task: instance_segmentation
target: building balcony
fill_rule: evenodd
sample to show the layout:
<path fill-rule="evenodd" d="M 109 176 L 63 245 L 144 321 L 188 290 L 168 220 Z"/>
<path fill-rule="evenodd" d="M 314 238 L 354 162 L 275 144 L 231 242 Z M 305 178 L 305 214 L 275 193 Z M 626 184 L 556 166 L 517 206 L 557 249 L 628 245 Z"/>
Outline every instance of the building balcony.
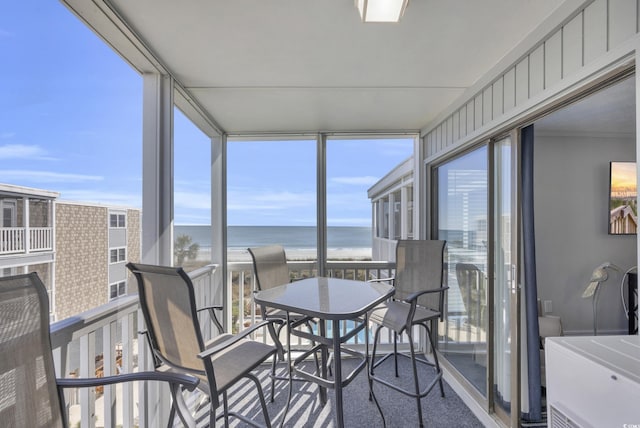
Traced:
<path fill-rule="evenodd" d="M 0 255 L 21 254 L 25 254 L 35 252 L 53 251 L 53 227 L 2 227 L 0 230 Z"/>

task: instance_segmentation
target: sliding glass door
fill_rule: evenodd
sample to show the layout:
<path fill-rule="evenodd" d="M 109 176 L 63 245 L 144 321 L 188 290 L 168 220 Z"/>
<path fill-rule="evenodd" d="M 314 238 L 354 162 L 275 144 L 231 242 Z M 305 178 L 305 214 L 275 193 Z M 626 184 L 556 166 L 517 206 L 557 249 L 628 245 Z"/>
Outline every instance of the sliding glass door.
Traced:
<path fill-rule="evenodd" d="M 488 320 L 487 302 L 488 250 L 487 233 L 489 182 L 488 146 L 484 146 L 437 167 L 438 206 L 437 219 L 437 237 L 447 241 L 448 283 L 449 287 L 445 321 L 441 327 L 440 350 L 450 364 L 468 380 L 482 396 L 487 397 L 487 342 Z"/>
<path fill-rule="evenodd" d="M 437 166 L 434 177 L 437 190 L 436 232 L 438 239 L 447 239 L 448 283 L 449 287 L 445 320 L 440 327 L 439 349 L 450 366 L 464 379 L 479 402 L 496 413 L 509 425 L 511 416 L 511 407 L 517 404 L 517 336 L 517 289 L 515 285 L 517 257 L 516 175 L 515 149 L 511 138 L 507 137 L 486 144 Z"/>

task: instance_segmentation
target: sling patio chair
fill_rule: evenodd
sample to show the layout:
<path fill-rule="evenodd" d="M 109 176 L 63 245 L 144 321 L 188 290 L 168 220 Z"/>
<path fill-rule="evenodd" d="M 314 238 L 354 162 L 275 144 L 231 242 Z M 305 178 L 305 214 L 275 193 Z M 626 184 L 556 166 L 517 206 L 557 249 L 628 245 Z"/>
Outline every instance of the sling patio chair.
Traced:
<path fill-rule="evenodd" d="M 261 291 L 292 282 L 290 275 L 284 248 L 278 244 L 266 246 L 247 248 L 252 258 L 257 290 Z M 278 349 L 278 358 L 284 361 L 284 348 L 280 340 L 280 333 L 286 325 L 287 313 L 279 309 L 260 307 L 263 320 L 275 321 L 268 326 L 271 335 Z M 289 313 L 290 329 L 303 325 L 313 334 L 312 322 L 314 322 L 313 318 L 299 314 Z M 274 365 L 271 375 L 271 401 L 274 402 L 275 380 L 290 380 L 288 376 L 276 376 Z M 314 352 L 315 368 L 319 372 L 319 362 Z M 274 324 L 278 324 L 277 329 Z"/>
<path fill-rule="evenodd" d="M 375 331 L 372 358 L 375 358 L 376 348 L 382 326 L 394 332 L 394 350 L 370 365 L 370 384 L 375 381 L 416 399 L 420 427 L 424 427 L 420 399 L 424 397 L 439 383 L 441 394 L 444 398 L 442 371 L 439 365 L 435 344 L 437 337 L 437 329 L 433 332 L 429 324 L 438 318 L 443 319 L 444 298 L 448 286 L 443 286 L 444 270 L 444 252 L 446 241 L 438 240 L 398 240 L 396 248 L 396 269 L 394 278 L 390 278 L 396 290 L 394 297 L 371 311 L 369 320 L 378 325 Z M 393 355 L 395 366 L 395 376 L 398 377 L 398 356 L 410 357 L 412 365 L 414 382 L 414 390 L 407 390 L 375 374 L 375 368 Z M 432 349 L 434 362 L 416 357 L 414 341 L 414 326 L 424 327 Z M 435 378 L 421 390 L 416 362 L 435 367 Z M 407 333 L 410 355 L 398 352 L 397 337 L 403 333 Z"/>
<path fill-rule="evenodd" d="M 165 381 L 169 383 L 175 403 L 180 404 L 175 398 L 182 387 L 192 391 L 200 381 L 195 377 L 190 375 L 152 371 L 121 374 L 97 378 L 56 378 L 51 343 L 49 320 L 49 302 L 46 288 L 36 273 L 25 274 L 0 278 L 0 426 L 37 428 L 44 427 L 68 427 L 68 420 L 63 388 L 87 388 L 133 381 Z M 179 413 L 187 409 L 178 409 Z"/>
<path fill-rule="evenodd" d="M 271 426 L 261 385 L 258 378 L 251 372 L 277 353 L 275 346 L 253 340 L 248 337 L 252 332 L 269 324 L 269 321 L 264 321 L 249 328 L 238 334 L 221 334 L 206 343 L 203 339 L 197 316 L 194 289 L 191 279 L 182 268 L 129 263 L 126 265 L 137 279 L 140 303 L 147 330 L 148 340 L 153 353 L 161 368 L 170 372 L 187 373 L 197 376 L 200 380 L 197 388 L 209 398 L 209 426 L 214 428 L 216 419 L 224 417 L 225 426 L 229 425 L 229 416 L 233 416 L 252 426 L 260 425 L 241 414 L 229 410 L 227 397 L 228 389 L 245 377 L 255 383 L 267 428 Z M 223 414 L 216 416 L 216 410 L 220 404 L 220 395 L 222 396 Z"/>

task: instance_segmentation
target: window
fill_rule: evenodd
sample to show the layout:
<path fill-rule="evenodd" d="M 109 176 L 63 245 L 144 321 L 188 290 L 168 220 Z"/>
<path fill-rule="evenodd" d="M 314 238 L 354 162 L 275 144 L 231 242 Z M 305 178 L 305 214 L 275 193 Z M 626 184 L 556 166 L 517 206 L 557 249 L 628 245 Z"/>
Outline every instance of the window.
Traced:
<path fill-rule="evenodd" d="M 122 281 L 120 282 L 114 283 L 109 285 L 109 299 L 111 300 L 122 296 L 127 294 L 127 292 L 126 281 Z"/>
<path fill-rule="evenodd" d="M 113 228 L 125 228 L 126 226 L 126 218 L 125 214 L 110 214 L 110 227 Z"/>
<path fill-rule="evenodd" d="M 126 261 L 126 248 L 122 247 L 124 248 L 120 248 L 110 249 L 110 263 L 117 263 Z"/>

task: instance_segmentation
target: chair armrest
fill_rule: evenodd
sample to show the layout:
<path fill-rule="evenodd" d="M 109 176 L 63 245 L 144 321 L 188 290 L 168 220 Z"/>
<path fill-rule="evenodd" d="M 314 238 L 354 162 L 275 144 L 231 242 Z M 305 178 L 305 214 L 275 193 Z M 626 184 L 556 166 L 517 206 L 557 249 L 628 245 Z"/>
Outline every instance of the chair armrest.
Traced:
<path fill-rule="evenodd" d="M 450 286 L 446 286 L 440 288 L 428 290 L 419 291 L 412 294 L 403 300 L 408 303 L 411 303 L 417 300 L 417 298 L 421 296 L 422 295 L 432 293 L 438 293 L 446 291 L 449 287 Z"/>
<path fill-rule="evenodd" d="M 223 306 L 219 305 L 214 305 L 210 306 L 204 307 L 197 309 L 197 313 L 199 313 L 203 311 L 208 311 L 210 317 L 213 322 L 218 330 L 219 334 L 223 334 L 224 333 L 224 329 L 221 322 L 220 322 L 215 313 L 214 310 L 218 310 L 222 311 L 223 310 Z"/>
<path fill-rule="evenodd" d="M 115 384 L 124 382 L 141 381 L 165 381 L 171 383 L 183 385 L 186 390 L 193 391 L 199 383 L 199 379 L 191 375 L 166 372 L 147 372 L 140 372 L 123 374 L 98 378 L 60 378 L 55 380 L 58 386 L 64 388 L 71 388 L 92 387 Z"/>
<path fill-rule="evenodd" d="M 225 349 L 241 340 L 245 338 L 252 333 L 260 328 L 264 327 L 273 322 L 270 320 L 266 320 L 259 323 L 255 324 L 230 338 L 222 343 L 218 345 L 211 348 L 205 350 L 198 354 L 198 357 L 202 359 L 210 357 L 214 354 L 219 352 Z"/>
<path fill-rule="evenodd" d="M 367 280 L 367 282 L 372 282 L 376 283 L 383 282 L 388 282 L 392 283 L 395 281 L 395 277 L 390 277 L 388 278 L 379 278 Z"/>

